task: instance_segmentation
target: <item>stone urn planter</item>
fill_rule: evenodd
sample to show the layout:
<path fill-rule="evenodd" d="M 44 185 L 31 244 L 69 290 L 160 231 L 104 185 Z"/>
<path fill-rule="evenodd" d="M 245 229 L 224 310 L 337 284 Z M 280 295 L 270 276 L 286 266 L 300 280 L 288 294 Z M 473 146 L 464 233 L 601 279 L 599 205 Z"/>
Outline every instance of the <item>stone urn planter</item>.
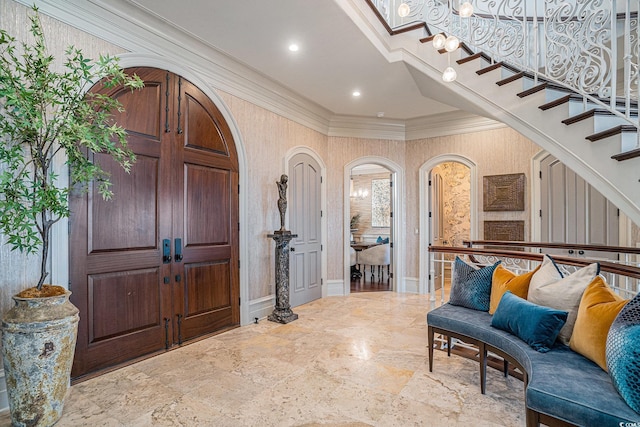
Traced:
<path fill-rule="evenodd" d="M 79 317 L 78 310 L 69 300 L 70 292 L 60 287 L 50 286 L 59 290 L 60 295 L 38 298 L 30 298 L 19 295 L 13 297 L 15 304 L 5 315 L 2 321 L 2 353 L 12 422 L 14 426 L 50 426 L 56 423 L 62 415 L 64 400 L 69 386 L 70 374 L 74 356 Z"/>

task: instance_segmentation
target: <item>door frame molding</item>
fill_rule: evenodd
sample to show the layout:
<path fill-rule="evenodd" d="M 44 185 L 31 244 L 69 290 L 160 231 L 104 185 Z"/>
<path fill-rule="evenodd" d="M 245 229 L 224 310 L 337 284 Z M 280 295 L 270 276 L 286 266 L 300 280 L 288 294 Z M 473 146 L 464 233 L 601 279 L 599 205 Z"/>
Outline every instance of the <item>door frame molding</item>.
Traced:
<path fill-rule="evenodd" d="M 190 81 L 206 94 L 219 110 L 229 127 L 233 137 L 238 159 L 240 193 L 239 198 L 239 222 L 246 225 L 240 228 L 239 239 L 240 280 L 239 287 L 241 301 L 240 310 L 240 325 L 250 324 L 249 299 L 248 270 L 249 265 L 248 244 L 248 192 L 248 178 L 247 157 L 244 143 L 237 124 L 228 107 L 212 86 L 200 77 L 195 71 L 168 58 L 152 54 L 138 53 L 125 53 L 119 55 L 121 68 L 140 67 L 151 67 L 166 70 L 184 77 Z M 68 250 L 69 242 L 66 221 L 57 227 L 57 231 L 52 237 L 52 268 L 52 278 L 59 283 L 69 283 L 69 255 Z M 61 174 L 61 176 L 66 176 L 66 170 Z"/>
<path fill-rule="evenodd" d="M 541 207 L 541 182 L 540 178 L 541 166 L 541 161 L 551 154 L 547 150 L 541 150 L 532 157 L 531 164 L 531 175 L 532 179 L 531 188 L 531 236 L 530 241 L 541 241 L 541 220 L 539 214 Z"/>
<path fill-rule="evenodd" d="M 398 292 L 404 292 L 405 260 L 403 254 L 406 243 L 406 232 L 401 226 L 405 215 L 401 198 L 404 203 L 404 169 L 400 165 L 389 159 L 377 156 L 364 156 L 351 161 L 344 166 L 343 217 L 343 295 L 348 296 L 350 292 L 350 253 L 349 249 L 350 233 L 350 183 L 351 171 L 354 167 L 366 164 L 375 164 L 386 168 L 391 172 L 393 184 L 392 190 L 393 200 L 392 207 L 393 217 L 392 221 L 394 241 L 392 250 L 393 270 L 393 278 L 391 282 L 391 290 Z"/>
<path fill-rule="evenodd" d="M 321 217 L 321 243 L 322 247 L 321 256 L 321 260 L 322 298 L 328 296 L 327 290 L 328 288 L 326 281 L 327 275 L 327 200 L 327 184 L 326 180 L 327 174 L 327 167 L 321 156 L 312 149 L 305 146 L 295 146 L 288 150 L 283 158 L 283 173 L 289 176 L 289 162 L 296 154 L 306 154 L 313 158 L 320 166 L 322 182 L 321 185 L 321 210 L 323 214 Z M 285 216 L 285 225 L 288 230 L 289 224 L 289 216 Z"/>
<path fill-rule="evenodd" d="M 427 194 L 428 188 L 428 175 L 436 165 L 446 162 L 456 162 L 467 166 L 470 170 L 470 238 L 475 239 L 477 235 L 478 209 L 478 193 L 477 164 L 472 160 L 467 157 L 456 154 L 443 154 L 434 157 L 423 163 L 419 169 L 419 231 L 420 235 L 419 242 L 419 287 L 418 292 L 421 294 L 429 293 L 431 301 L 435 301 L 435 293 L 433 289 L 430 289 L 431 284 L 428 278 L 430 271 L 428 251 L 429 242 L 431 238 L 429 230 L 428 211 L 429 213 L 429 202 Z"/>

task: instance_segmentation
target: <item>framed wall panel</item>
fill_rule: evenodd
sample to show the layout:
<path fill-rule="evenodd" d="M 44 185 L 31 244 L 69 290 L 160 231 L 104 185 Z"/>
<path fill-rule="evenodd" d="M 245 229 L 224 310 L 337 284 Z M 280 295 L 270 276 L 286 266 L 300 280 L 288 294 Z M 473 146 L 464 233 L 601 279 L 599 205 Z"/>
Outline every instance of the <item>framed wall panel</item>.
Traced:
<path fill-rule="evenodd" d="M 524 211 L 524 205 L 525 177 L 524 173 L 518 173 L 516 174 L 511 174 L 487 176 L 483 176 L 483 209 L 485 212 L 490 211 Z"/>

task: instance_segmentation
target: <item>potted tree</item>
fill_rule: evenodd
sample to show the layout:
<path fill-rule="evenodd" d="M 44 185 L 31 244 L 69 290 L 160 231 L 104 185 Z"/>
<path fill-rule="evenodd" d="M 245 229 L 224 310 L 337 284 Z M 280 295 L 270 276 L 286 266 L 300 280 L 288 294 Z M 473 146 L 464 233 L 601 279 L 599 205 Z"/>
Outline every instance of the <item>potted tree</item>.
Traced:
<path fill-rule="evenodd" d="M 121 104 L 115 99 L 88 91 L 96 83 L 114 87 L 118 85 L 133 89 L 144 87 L 142 81 L 137 75 L 129 76 L 119 67 L 117 58 L 103 55 L 96 61 L 85 58 L 80 49 L 69 47 L 66 52 L 66 61 L 58 72 L 53 56 L 48 54 L 38 11 L 34 6 L 30 20 L 33 43 L 19 43 L 4 30 L 0 30 L 0 234 L 13 250 L 40 255 L 38 283 L 25 284 L 25 290 L 13 297 L 15 304 L 5 315 L 2 322 L 2 351 L 13 425 L 52 425 L 60 418 L 74 355 L 79 311 L 69 301 L 70 292 L 61 286 L 48 285 L 51 228 L 59 220 L 69 216 L 68 199 L 70 188 L 59 183 L 59 172 L 54 165 L 66 162 L 70 171 L 71 187 L 86 188 L 88 182 L 95 181 L 103 198 L 111 198 L 109 175 L 86 155 L 92 153 L 107 153 L 127 171 L 136 159 L 128 147 L 124 129 L 113 123 L 112 112 L 122 110 Z"/>

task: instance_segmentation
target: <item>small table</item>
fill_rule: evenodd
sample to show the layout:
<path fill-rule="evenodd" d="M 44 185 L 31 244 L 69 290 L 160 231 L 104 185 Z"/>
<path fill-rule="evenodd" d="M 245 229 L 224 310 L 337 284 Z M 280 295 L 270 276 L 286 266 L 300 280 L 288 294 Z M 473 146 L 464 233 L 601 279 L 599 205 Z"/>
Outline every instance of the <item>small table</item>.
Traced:
<path fill-rule="evenodd" d="M 376 242 L 371 243 L 362 242 L 358 243 L 354 243 L 350 245 L 354 250 L 359 251 L 360 251 L 371 248 L 372 247 L 377 246 L 381 243 L 374 243 Z"/>

